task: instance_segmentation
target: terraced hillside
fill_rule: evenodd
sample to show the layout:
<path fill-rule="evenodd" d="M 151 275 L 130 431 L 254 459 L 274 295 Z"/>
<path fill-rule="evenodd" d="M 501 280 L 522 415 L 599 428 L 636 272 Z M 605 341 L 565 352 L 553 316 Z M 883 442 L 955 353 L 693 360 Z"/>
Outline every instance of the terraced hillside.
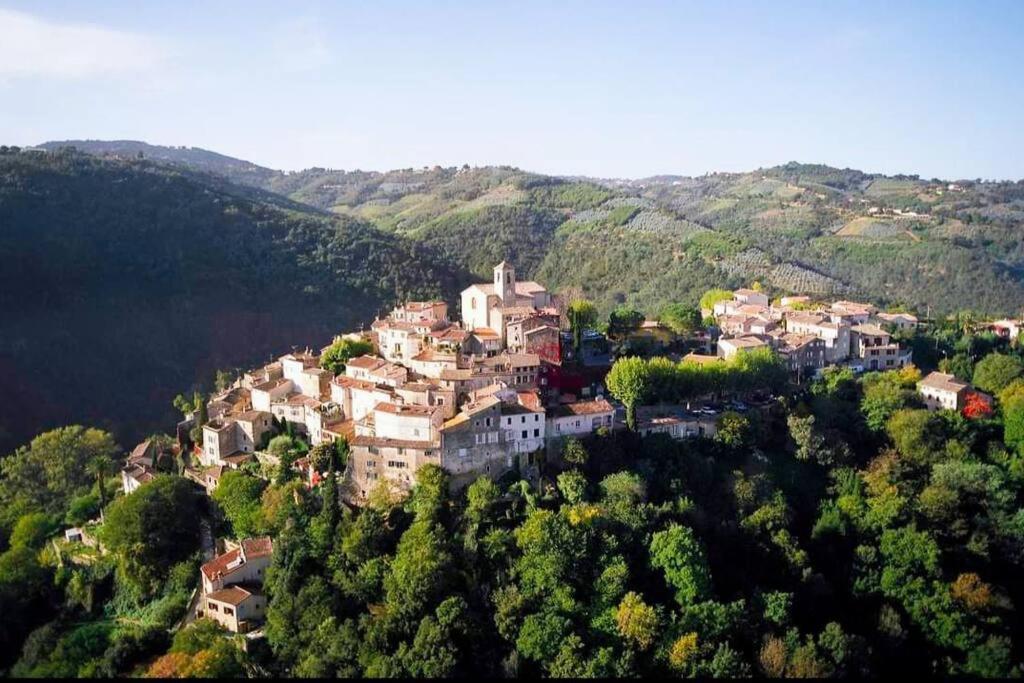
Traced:
<path fill-rule="evenodd" d="M 942 313 L 964 308 L 1009 315 L 1024 307 L 1024 183 L 926 180 L 911 176 L 888 177 L 859 171 L 796 163 L 747 173 L 688 177 L 666 176 L 630 181 L 547 177 L 507 167 L 403 169 L 384 173 L 315 168 L 295 173 L 238 171 L 242 162 L 223 164 L 228 177 L 324 211 L 356 218 L 433 248 L 450 263 L 485 278 L 492 263 L 503 258 L 513 259 L 526 276 L 542 278 L 552 286 L 581 291 L 606 310 L 622 302 L 653 312 L 672 300 L 695 302 L 705 289 L 759 281 L 774 292 L 851 296 Z M 125 154 L 113 143 L 108 153 L 93 141 L 90 152 Z M 209 170 L 209 158 L 197 149 L 196 165 Z M 190 163 L 175 149 L 174 163 Z"/>

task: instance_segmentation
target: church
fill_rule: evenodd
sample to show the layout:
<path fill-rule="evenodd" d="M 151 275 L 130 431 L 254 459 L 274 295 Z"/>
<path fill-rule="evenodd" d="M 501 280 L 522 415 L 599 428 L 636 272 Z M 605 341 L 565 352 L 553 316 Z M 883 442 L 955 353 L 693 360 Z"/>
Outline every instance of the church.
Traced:
<path fill-rule="evenodd" d="M 473 284 L 461 293 L 461 311 L 463 328 L 468 332 L 486 336 L 490 334 L 500 339 L 504 348 L 508 346 L 509 324 L 541 314 L 552 314 L 552 297 L 544 287 L 533 281 L 517 281 L 514 267 L 505 260 L 493 268 L 493 283 Z"/>

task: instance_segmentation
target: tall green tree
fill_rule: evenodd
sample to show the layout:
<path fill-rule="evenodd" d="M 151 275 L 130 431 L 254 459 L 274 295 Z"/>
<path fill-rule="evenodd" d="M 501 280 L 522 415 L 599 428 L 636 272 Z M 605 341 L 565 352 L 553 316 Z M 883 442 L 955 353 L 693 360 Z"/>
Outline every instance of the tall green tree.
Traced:
<path fill-rule="evenodd" d="M 636 407 L 644 401 L 650 389 L 650 370 L 648 365 L 643 359 L 636 357 L 628 357 L 616 360 L 608 374 L 605 381 L 609 391 L 613 396 L 624 404 L 626 409 L 626 424 L 630 430 L 636 430 Z"/>

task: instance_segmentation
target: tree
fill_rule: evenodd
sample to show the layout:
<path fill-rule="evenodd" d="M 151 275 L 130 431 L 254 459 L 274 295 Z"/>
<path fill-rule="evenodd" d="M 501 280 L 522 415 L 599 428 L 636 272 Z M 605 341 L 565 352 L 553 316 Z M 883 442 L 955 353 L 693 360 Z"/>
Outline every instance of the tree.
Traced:
<path fill-rule="evenodd" d="M 700 299 L 699 306 L 702 311 L 707 310 L 713 310 L 715 304 L 724 301 L 728 301 L 734 298 L 732 291 L 721 289 L 712 289 L 705 292 Z"/>
<path fill-rule="evenodd" d="M 974 370 L 974 366 L 969 356 L 965 354 L 955 354 L 953 357 L 942 359 L 939 363 L 939 370 L 944 373 L 952 374 L 958 379 L 965 381 L 971 381 Z"/>
<path fill-rule="evenodd" d="M 26 547 L 24 548 L 38 549 L 42 547 L 48 538 L 58 531 L 58 527 L 53 518 L 44 513 L 31 513 L 21 517 L 15 525 L 9 540 L 9 545 L 13 548 Z"/>
<path fill-rule="evenodd" d="M 649 390 L 650 370 L 648 365 L 643 359 L 635 357 L 628 357 L 616 360 L 606 378 L 605 382 L 611 394 L 625 405 L 626 411 L 626 423 L 629 429 L 636 431 L 636 405 L 644 401 Z"/>
<path fill-rule="evenodd" d="M 53 575 L 51 570 L 40 563 L 38 550 L 21 543 L 0 555 L 0 613 L 4 614 L 0 622 L 0 662 L 5 662 L 7 653 L 17 653 L 28 631 L 51 614 L 51 603 L 53 596 Z"/>
<path fill-rule="evenodd" d="M 585 466 L 589 459 L 589 454 L 581 441 L 577 438 L 573 437 L 569 437 L 565 442 L 562 449 L 562 460 L 567 464 L 579 467 Z"/>
<path fill-rule="evenodd" d="M 615 611 L 615 620 L 619 634 L 628 642 L 634 645 L 641 651 L 648 649 L 654 642 L 658 632 L 659 624 L 659 618 L 656 610 L 645 603 L 640 595 L 634 592 L 629 592 L 622 600 Z"/>
<path fill-rule="evenodd" d="M 663 308 L 659 316 L 660 322 L 678 335 L 687 336 L 702 328 L 702 319 L 700 311 L 696 308 L 678 303 L 672 303 Z"/>
<path fill-rule="evenodd" d="M 869 428 L 878 432 L 884 430 L 889 419 L 895 412 L 912 404 L 915 399 L 913 388 L 909 380 L 909 375 L 905 378 L 898 372 L 891 371 L 882 373 L 871 373 L 865 376 L 862 382 L 863 388 L 863 398 L 861 402 L 861 411 Z"/>
<path fill-rule="evenodd" d="M 22 514 L 33 511 L 40 511 L 63 516 L 71 499 L 88 492 L 95 479 L 90 472 L 89 464 L 102 458 L 113 464 L 119 451 L 111 435 L 104 431 L 75 425 L 49 431 L 34 438 L 29 445 L 0 460 L 0 531 L 7 531 Z"/>
<path fill-rule="evenodd" d="M 262 497 L 266 482 L 238 470 L 231 470 L 223 474 L 217 487 L 211 495 L 221 508 L 230 523 L 235 536 L 239 539 L 258 535 L 266 531 L 262 511 Z"/>
<path fill-rule="evenodd" d="M 609 336 L 619 339 L 623 338 L 640 328 L 644 320 L 644 314 L 634 309 L 621 306 L 612 311 L 609 315 L 608 326 L 607 331 Z"/>
<path fill-rule="evenodd" d="M 904 409 L 896 412 L 887 423 L 886 430 L 900 454 L 912 464 L 921 464 L 931 462 L 942 454 L 945 437 L 944 423 L 938 415 L 927 410 Z"/>
<path fill-rule="evenodd" d="M 373 353 L 373 344 L 364 340 L 357 340 L 346 338 L 336 338 L 332 344 L 323 351 L 320 357 L 320 366 L 336 375 L 344 371 L 346 363 L 352 358 Z"/>
<path fill-rule="evenodd" d="M 995 394 L 1003 389 L 1024 372 L 1024 364 L 1015 356 L 996 353 L 991 353 L 977 363 L 974 370 L 973 383 L 976 387 L 986 392 Z"/>
<path fill-rule="evenodd" d="M 588 486 L 586 477 L 577 470 L 570 470 L 565 472 L 560 473 L 557 478 L 557 486 L 566 503 L 571 505 L 580 503 L 585 500 Z"/>
<path fill-rule="evenodd" d="M 95 478 L 100 504 L 100 508 L 105 507 L 107 500 L 106 482 L 110 475 L 113 469 L 113 463 L 111 459 L 104 455 L 97 455 L 90 459 L 86 464 L 86 471 Z"/>
<path fill-rule="evenodd" d="M 720 418 L 717 432 L 715 438 L 718 442 L 731 449 L 741 449 L 749 444 L 751 437 L 751 426 L 748 418 L 734 411 L 725 411 Z"/>
<path fill-rule="evenodd" d="M 668 529 L 654 533 L 650 546 L 650 559 L 652 567 L 663 569 L 667 583 L 675 589 L 677 602 L 685 607 L 705 599 L 710 595 L 710 575 L 701 545 L 690 528 L 673 523 Z"/>
<path fill-rule="evenodd" d="M 989 400 L 983 395 L 978 392 L 971 391 L 965 397 L 965 403 L 962 412 L 965 417 L 969 419 L 985 419 L 992 416 L 993 410 Z"/>
<path fill-rule="evenodd" d="M 215 376 L 215 388 L 217 392 L 223 392 L 230 388 L 235 378 L 236 373 L 232 370 L 227 370 L 221 369 L 216 371 Z"/>
<path fill-rule="evenodd" d="M 105 516 L 105 521 L 99 532 L 100 539 L 117 558 L 121 575 L 145 593 L 152 593 L 166 577 L 170 567 L 190 556 L 199 547 L 199 500 L 190 481 L 176 476 L 160 475 L 139 487 L 132 495 L 119 498 L 110 505 Z"/>
<path fill-rule="evenodd" d="M 597 310 L 594 304 L 584 299 L 577 299 L 570 303 L 566 312 L 571 330 L 573 335 L 573 348 L 578 357 L 580 351 L 582 340 L 582 335 L 585 330 L 593 327 L 597 320 Z"/>

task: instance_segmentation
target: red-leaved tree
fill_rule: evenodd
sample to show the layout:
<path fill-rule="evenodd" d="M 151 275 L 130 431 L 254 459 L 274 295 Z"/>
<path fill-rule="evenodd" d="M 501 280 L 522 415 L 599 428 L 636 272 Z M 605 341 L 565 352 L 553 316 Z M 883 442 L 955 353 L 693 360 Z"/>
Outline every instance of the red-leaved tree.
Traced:
<path fill-rule="evenodd" d="M 966 418 L 972 419 L 989 418 L 993 413 L 993 409 L 987 397 L 977 392 L 971 392 L 966 395 L 965 402 L 962 412 Z"/>

